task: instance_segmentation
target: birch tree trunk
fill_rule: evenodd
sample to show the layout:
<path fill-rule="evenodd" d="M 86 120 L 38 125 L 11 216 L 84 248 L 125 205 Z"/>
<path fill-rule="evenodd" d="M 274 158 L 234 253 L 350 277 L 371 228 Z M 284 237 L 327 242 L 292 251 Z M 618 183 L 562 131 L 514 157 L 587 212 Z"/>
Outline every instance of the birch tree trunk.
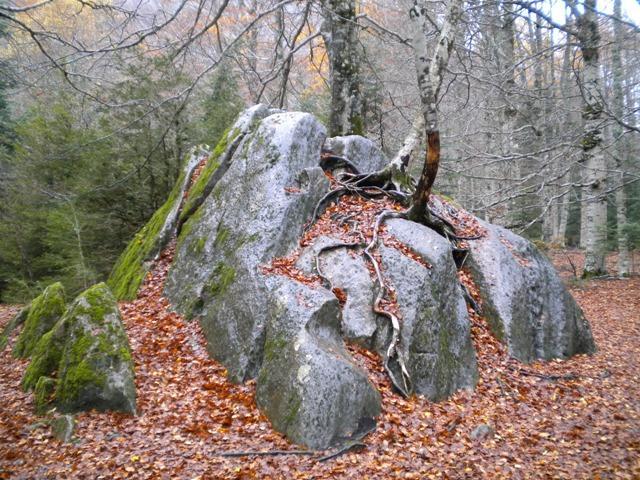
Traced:
<path fill-rule="evenodd" d="M 618 251 L 618 275 L 624 277 L 629 275 L 629 257 L 628 240 L 625 229 L 627 222 L 627 215 L 625 187 L 625 173 L 626 163 L 624 159 L 626 152 L 622 126 L 616 121 L 613 126 L 614 153 L 616 172 L 616 191 L 615 195 L 616 207 Z M 614 36 L 614 42 L 612 46 L 612 65 L 613 83 L 612 102 L 613 112 L 616 118 L 621 119 L 624 113 L 623 72 L 621 53 L 623 38 L 622 26 L 616 19 L 622 18 L 621 9 L 621 0 L 614 0 L 614 18 L 613 22 Z"/>
<path fill-rule="evenodd" d="M 362 111 L 362 95 L 360 81 L 360 58 L 355 0 L 323 0 L 324 19 L 322 31 L 330 63 L 331 102 L 329 124 L 329 136 L 356 134 L 361 135 L 364 131 Z"/>
<path fill-rule="evenodd" d="M 414 220 L 427 218 L 427 205 L 433 184 L 437 175 L 440 158 L 440 135 L 437 112 L 437 100 L 445 69 L 447 66 L 454 41 L 456 27 L 462 15 L 462 0 L 449 0 L 445 19 L 438 35 L 433 57 L 428 56 L 427 36 L 428 32 L 427 2 L 423 0 L 414 0 L 410 15 L 414 28 L 413 42 L 418 84 L 421 102 L 421 109 L 425 122 L 427 142 L 427 150 L 422 172 L 412 200 L 412 206 L 409 212 L 409 217 Z"/>
<path fill-rule="evenodd" d="M 596 14 L 596 0 L 585 0 L 585 10 L 578 20 L 578 39 L 583 59 L 583 72 L 581 85 L 583 100 L 584 133 L 582 138 L 583 162 L 586 173 L 586 186 L 583 190 L 586 202 L 585 235 L 586 253 L 583 277 L 601 275 L 606 273 L 605 261 L 607 209 L 605 192 L 606 180 L 606 164 L 602 144 L 602 116 L 603 108 L 601 94 L 599 87 L 600 80 L 599 63 L 599 45 L 600 37 Z"/>

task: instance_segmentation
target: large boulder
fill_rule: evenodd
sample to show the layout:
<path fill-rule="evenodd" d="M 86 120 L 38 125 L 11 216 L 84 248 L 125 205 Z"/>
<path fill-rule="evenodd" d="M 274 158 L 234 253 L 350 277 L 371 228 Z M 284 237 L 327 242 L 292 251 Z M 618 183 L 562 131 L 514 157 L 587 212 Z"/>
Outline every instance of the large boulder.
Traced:
<path fill-rule="evenodd" d="M 275 428 L 293 441 L 311 448 L 324 448 L 362 436 L 375 426 L 375 420 L 381 409 L 380 395 L 368 380 L 366 373 L 354 364 L 344 346 L 340 333 L 340 306 L 334 295 L 322 288 L 310 288 L 283 276 L 266 278 L 269 297 L 266 341 L 262 366 L 257 381 L 256 400 Z"/>
<path fill-rule="evenodd" d="M 264 118 L 253 131 L 243 138 L 229 162 L 227 170 L 197 211 L 184 224 L 179 235 L 175 258 L 166 282 L 165 293 L 178 312 L 190 316 L 199 316 L 211 355 L 225 365 L 233 382 L 255 377 L 261 363 L 267 314 L 267 291 L 258 269 L 275 257 L 283 256 L 296 246 L 304 225 L 310 218 L 317 202 L 327 190 L 328 182 L 318 164 L 326 129 L 312 116 L 304 113 L 279 113 Z"/>
<path fill-rule="evenodd" d="M 25 373 L 22 386 L 26 389 L 36 389 L 40 402 L 50 402 L 49 395 L 53 389 L 51 377 L 57 372 L 53 402 L 60 412 L 72 412 L 92 409 L 121 411 L 135 414 L 135 390 L 133 362 L 129 345 L 115 298 L 105 284 L 101 283 L 90 288 L 77 297 L 63 316 L 48 333 L 43 336 L 36 346 L 31 363 Z M 36 405 L 40 410 L 42 405 Z"/>
<path fill-rule="evenodd" d="M 462 388 L 474 388 L 478 377 L 475 353 L 470 334 L 470 323 L 452 255 L 449 242 L 427 227 L 407 220 L 393 219 L 387 222 L 388 246 L 380 245 L 380 251 L 385 278 L 395 290 L 401 317 L 401 353 L 405 360 L 415 391 L 433 400 L 441 400 Z"/>
<path fill-rule="evenodd" d="M 579 353 L 591 353 L 596 350 L 589 325 L 582 312 L 564 285 L 548 259 L 529 241 L 504 228 L 478 220 L 486 233 L 481 239 L 469 241 L 470 253 L 467 264 L 482 297 L 484 313 L 495 335 L 507 345 L 511 355 L 520 361 L 529 362 L 538 359 L 566 358 Z"/>
<path fill-rule="evenodd" d="M 449 242 L 427 227 L 407 220 L 394 219 L 385 223 L 389 247 L 382 242 L 379 247 L 385 281 L 395 290 L 401 318 L 401 352 L 412 380 L 414 390 L 432 400 L 442 400 L 461 388 L 473 388 L 478 376 L 474 349 L 470 335 L 470 325 L 465 302 L 459 284 Z M 374 314 L 372 308 L 376 293 L 376 288 L 359 249 L 354 254 L 343 248 L 322 252 L 318 261 L 323 275 L 347 296 L 342 313 L 342 335 L 346 339 L 377 350 L 384 356 L 390 340 L 391 331 L 389 321 Z M 316 273 L 316 255 L 323 248 L 341 241 L 336 238 L 321 236 L 301 252 L 297 266 L 307 273 Z M 401 376 L 399 371 L 394 374 L 398 380 Z"/>
<path fill-rule="evenodd" d="M 255 129 L 263 118 L 281 111 L 269 108 L 265 105 L 259 104 L 244 110 L 236 120 L 233 125 L 225 131 L 194 183 L 189 188 L 183 205 L 180 211 L 178 229 L 194 214 L 210 194 L 217 183 L 224 175 L 231 163 L 236 150 L 246 135 Z"/>
<path fill-rule="evenodd" d="M 388 160 L 383 152 L 370 140 L 364 137 L 356 135 L 351 135 L 347 136 L 340 136 L 328 138 L 323 147 L 337 155 L 345 157 L 355 165 L 362 173 L 380 170 L 388 164 Z"/>
<path fill-rule="evenodd" d="M 17 357 L 25 358 L 31 356 L 38 342 L 44 334 L 51 330 L 56 323 L 62 316 L 66 309 L 64 289 L 61 283 L 57 282 L 47 287 L 42 294 L 35 298 L 27 311 L 23 329 L 17 340 L 12 353 Z"/>

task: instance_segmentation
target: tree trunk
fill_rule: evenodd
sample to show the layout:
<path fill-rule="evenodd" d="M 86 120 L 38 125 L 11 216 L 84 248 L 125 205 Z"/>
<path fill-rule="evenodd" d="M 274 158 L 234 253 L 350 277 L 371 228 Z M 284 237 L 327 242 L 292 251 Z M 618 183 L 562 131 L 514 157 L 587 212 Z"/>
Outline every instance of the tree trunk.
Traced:
<path fill-rule="evenodd" d="M 362 111 L 362 97 L 360 81 L 360 58 L 355 0 L 323 0 L 324 18 L 322 30 L 326 48 L 330 61 L 331 93 L 331 102 L 329 124 L 329 136 L 356 134 L 361 135 L 364 131 Z"/>
<path fill-rule="evenodd" d="M 625 173 L 626 163 L 624 159 L 626 153 L 623 127 L 616 121 L 613 126 L 614 155 L 616 171 L 616 192 L 615 196 L 616 208 L 618 253 L 618 275 L 622 277 L 629 275 L 629 257 L 628 240 L 625 228 L 627 221 L 627 215 L 625 187 Z M 613 19 L 614 35 L 614 42 L 612 48 L 613 97 L 612 101 L 613 113 L 617 119 L 623 118 L 624 111 L 623 76 L 623 70 L 621 54 L 623 39 L 622 27 L 619 21 Z M 614 19 L 622 18 L 621 11 L 621 0 L 614 0 Z"/>
<path fill-rule="evenodd" d="M 599 44 L 600 38 L 597 20 L 595 16 L 596 0 L 585 0 L 585 9 L 578 21 L 578 38 L 583 60 L 583 72 L 581 85 L 583 98 L 584 133 L 582 138 L 583 156 L 583 163 L 586 170 L 586 186 L 582 191 L 586 198 L 585 233 L 586 254 L 583 277 L 606 274 L 605 262 L 607 209 L 605 192 L 606 182 L 606 164 L 602 144 L 602 114 L 603 108 L 599 86 Z"/>
<path fill-rule="evenodd" d="M 413 196 L 409 217 L 413 219 L 422 219 L 427 218 L 427 205 L 433 184 L 437 175 L 440 158 L 440 134 L 437 113 L 437 100 L 445 69 L 448 63 L 454 40 L 455 29 L 462 15 L 462 0 L 449 0 L 447 11 L 444 23 L 440 29 L 435 49 L 433 56 L 429 60 L 427 41 L 428 26 L 426 1 L 420 0 L 414 0 L 410 15 L 414 28 L 413 42 L 418 83 L 421 102 L 421 109 L 425 122 L 427 145 L 426 157 L 418 184 Z"/>

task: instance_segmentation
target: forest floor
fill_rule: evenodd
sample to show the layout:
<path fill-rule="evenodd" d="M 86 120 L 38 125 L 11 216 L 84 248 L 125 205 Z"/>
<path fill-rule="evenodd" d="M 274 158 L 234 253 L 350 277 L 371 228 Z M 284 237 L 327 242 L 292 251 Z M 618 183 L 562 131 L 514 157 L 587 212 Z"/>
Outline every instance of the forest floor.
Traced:
<path fill-rule="evenodd" d="M 367 446 L 358 452 L 351 451 L 324 462 L 319 458 L 332 452 L 306 455 L 222 456 L 233 452 L 299 450 L 274 431 L 254 403 L 255 383 L 238 386 L 227 382 L 224 369 L 206 355 L 205 342 L 197 322 L 187 322 L 169 310 L 161 292 L 170 257 L 169 250 L 146 281 L 137 300 L 120 305 L 136 363 L 138 415 L 134 417 L 118 414 L 93 412 L 78 414 L 75 443 L 62 444 L 53 438 L 48 424 L 33 413 L 33 397 L 19 389 L 26 362 L 12 358 L 9 347 L 0 354 L 0 478 L 236 478 L 412 478 L 416 479 L 465 478 L 572 478 L 640 478 L 640 278 L 571 281 L 574 266 L 579 274 L 583 261 L 580 251 L 554 252 L 550 254 L 590 321 L 598 350 L 594 356 L 579 355 L 570 360 L 524 365 L 508 358 L 503 347 L 490 336 L 482 319 L 472 316 L 472 331 L 478 354 L 479 382 L 474 392 L 463 391 L 438 404 L 419 397 L 404 399 L 392 392 L 378 357 L 351 346 L 356 361 L 368 368 L 383 397 L 383 411 L 376 430 L 364 439 Z M 482 423 L 491 426 L 495 435 L 475 441 L 469 434 Z M 19 308 L 0 304 L 0 327 L 7 323 Z"/>

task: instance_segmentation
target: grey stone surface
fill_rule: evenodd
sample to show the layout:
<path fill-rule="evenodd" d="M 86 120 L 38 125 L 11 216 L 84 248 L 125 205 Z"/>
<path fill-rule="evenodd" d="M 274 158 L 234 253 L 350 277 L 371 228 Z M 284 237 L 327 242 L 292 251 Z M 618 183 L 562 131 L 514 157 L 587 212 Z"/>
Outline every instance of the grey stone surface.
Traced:
<path fill-rule="evenodd" d="M 380 245 L 380 250 L 385 278 L 395 289 L 402 318 L 401 323 L 402 352 L 416 392 L 424 395 L 432 400 L 441 400 L 462 388 L 473 388 L 477 380 L 476 358 L 470 335 L 470 325 L 465 303 L 457 277 L 456 268 L 451 256 L 450 245 L 446 240 L 425 226 L 402 219 L 394 219 L 387 222 L 387 233 L 409 247 L 432 267 L 427 268 L 396 249 Z"/>
<path fill-rule="evenodd" d="M 256 399 L 259 406 L 277 430 L 285 434 L 291 441 L 313 448 L 323 449 L 363 435 L 375 426 L 375 419 L 381 410 L 380 395 L 368 380 L 366 373 L 354 364 L 344 347 L 340 332 L 340 307 L 335 297 L 324 288 L 311 288 L 284 277 L 271 276 L 266 278 L 269 291 L 268 324 L 263 364 L 258 377 Z"/>
<path fill-rule="evenodd" d="M 567 358 L 578 353 L 591 353 L 596 351 L 589 325 L 582 312 L 562 282 L 551 263 L 532 243 L 508 230 L 479 220 L 487 232 L 486 238 L 469 242 L 471 252 L 467 263 L 482 296 L 485 314 L 493 331 L 507 346 L 511 355 L 521 361 L 528 362 L 538 359 Z"/>
<path fill-rule="evenodd" d="M 486 424 L 481 424 L 475 428 L 470 434 L 470 438 L 473 440 L 477 440 L 479 441 L 494 437 L 495 432 L 494 429 L 490 426 Z"/>
<path fill-rule="evenodd" d="M 378 325 L 377 315 L 373 312 L 372 307 L 375 295 L 373 282 L 361 253 L 361 249 L 351 250 L 340 248 L 340 249 L 323 252 L 320 257 L 320 267 L 324 276 L 329 279 L 334 287 L 342 289 L 347 297 L 342 313 L 342 333 L 344 338 L 367 347 L 372 347 Z M 312 245 L 303 250 L 297 263 L 297 267 L 308 273 L 316 273 L 315 256 L 323 247 L 342 242 L 340 239 L 324 236 L 316 238 Z"/>
<path fill-rule="evenodd" d="M 207 339 L 210 354 L 226 366 L 233 381 L 242 381 L 255 376 L 260 365 L 263 349 L 267 299 L 264 283 L 259 276 L 259 267 L 291 251 L 296 246 L 304 224 L 309 220 L 316 204 L 328 189 L 328 181 L 318 166 L 321 147 L 325 137 L 325 129 L 313 116 L 303 113 L 278 113 L 263 119 L 250 134 L 246 135 L 235 152 L 228 170 L 196 213 L 184 224 L 178 242 L 175 258 L 166 283 L 165 292 L 177 311 L 188 316 L 199 316 Z"/>
<path fill-rule="evenodd" d="M 360 169 L 361 173 L 376 171 L 385 167 L 389 161 L 381 150 L 370 140 L 364 137 L 356 135 L 350 135 L 348 136 L 341 136 L 328 138 L 325 143 L 324 148 L 331 151 L 336 154 L 347 158 Z"/>
<path fill-rule="evenodd" d="M 75 430 L 76 423 L 73 415 L 64 415 L 56 416 L 51 422 L 51 427 L 53 436 L 60 441 L 64 443 L 68 443 L 72 440 Z"/>

